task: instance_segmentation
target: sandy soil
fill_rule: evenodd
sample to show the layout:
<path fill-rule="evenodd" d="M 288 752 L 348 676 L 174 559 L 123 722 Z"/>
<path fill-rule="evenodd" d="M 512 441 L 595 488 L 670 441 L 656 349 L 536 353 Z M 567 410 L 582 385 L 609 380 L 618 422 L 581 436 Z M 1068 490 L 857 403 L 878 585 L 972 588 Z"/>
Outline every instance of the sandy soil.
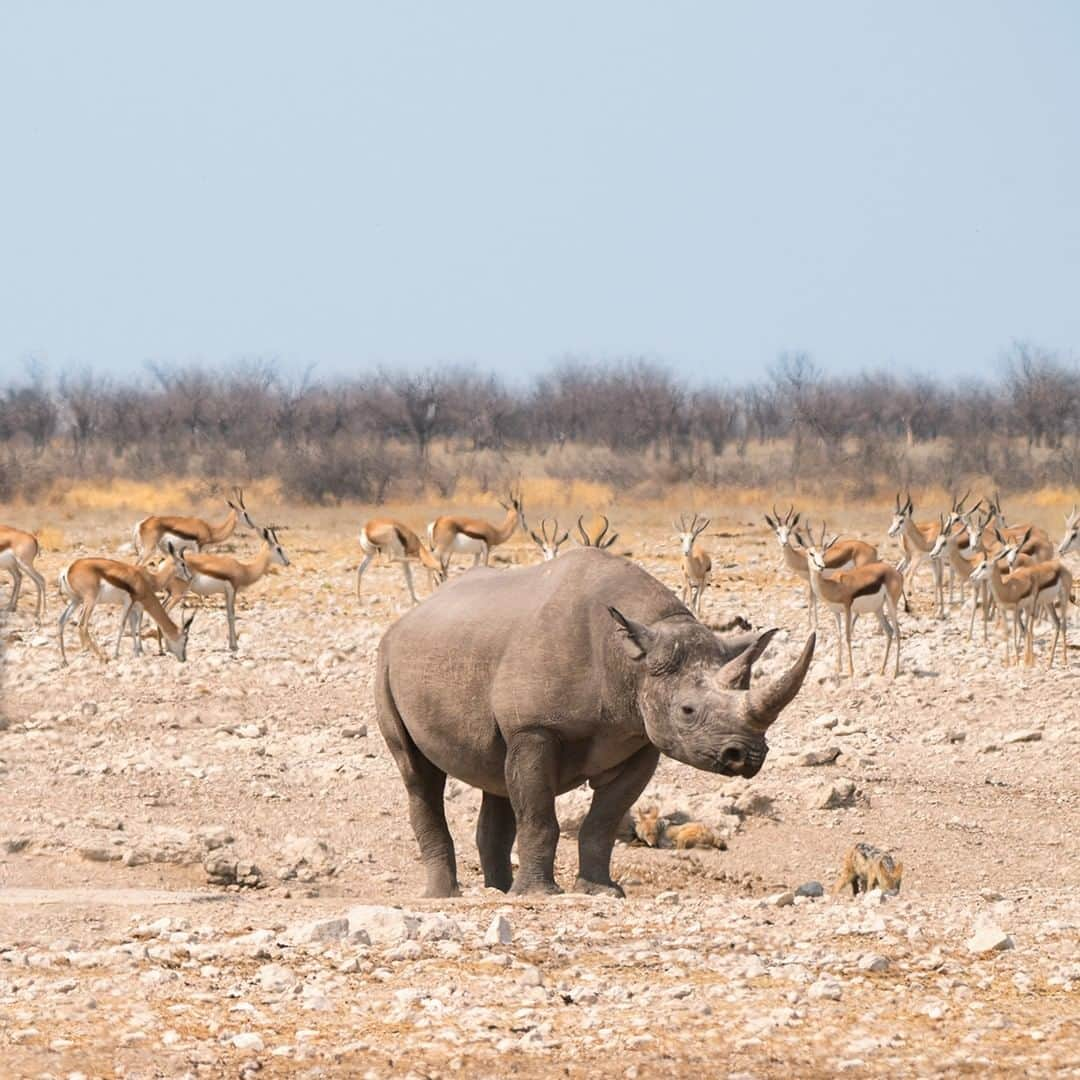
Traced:
<path fill-rule="evenodd" d="M 29 598 L 6 624 L 0 731 L 0 1043 L 4 1076 L 447 1076 L 692 1076 L 1080 1076 L 1080 663 L 1072 648 L 1073 670 L 1003 669 L 1001 646 L 965 641 L 966 616 L 930 619 L 929 574 L 917 578 L 904 628 L 903 674 L 896 680 L 876 676 L 884 641 L 866 619 L 857 629 L 855 681 L 835 677 L 834 628 L 828 624 L 805 689 L 772 730 L 770 759 L 754 781 L 730 781 L 665 761 L 642 801 L 705 821 L 727 836 L 727 850 L 679 851 L 618 844 L 614 862 L 628 899 L 511 899 L 483 890 L 473 839 L 477 794 L 452 782 L 448 806 L 466 895 L 457 901 L 418 901 L 422 880 L 400 780 L 374 723 L 371 689 L 375 645 L 407 599 L 397 567 L 373 567 L 361 602 L 354 597 L 357 521 L 345 513 L 298 514 L 284 538 L 294 565 L 259 582 L 240 604 L 240 654 L 229 656 L 222 608 L 202 605 L 185 665 L 150 653 L 103 666 L 82 653 L 61 669 L 56 641 L 56 572 L 78 554 L 116 551 L 131 531 L 125 515 L 89 515 L 63 525 L 64 546 L 39 558 L 51 588 L 46 624 L 36 629 Z M 714 584 L 706 596 L 707 621 L 742 613 L 756 625 L 784 628 L 762 662 L 766 670 L 790 661 L 806 635 L 805 588 L 779 567 L 774 540 L 746 518 L 713 521 Z M 851 900 L 783 895 L 808 881 L 830 885 L 846 847 L 862 839 L 890 849 L 906 867 L 900 897 Z M 634 558 L 674 587 L 680 572 L 664 520 L 644 518 L 621 529 Z M 116 609 L 100 609 L 94 621 L 102 644 L 115 633 Z M 563 837 L 558 874 L 572 882 L 576 845 Z M 884 522 L 855 514 L 847 523 L 880 542 Z M 568 830 L 583 797 L 574 792 L 562 801 Z M 503 557 L 533 562 L 531 547 L 513 542 Z M 1012 948 L 972 951 L 982 941 Z"/>

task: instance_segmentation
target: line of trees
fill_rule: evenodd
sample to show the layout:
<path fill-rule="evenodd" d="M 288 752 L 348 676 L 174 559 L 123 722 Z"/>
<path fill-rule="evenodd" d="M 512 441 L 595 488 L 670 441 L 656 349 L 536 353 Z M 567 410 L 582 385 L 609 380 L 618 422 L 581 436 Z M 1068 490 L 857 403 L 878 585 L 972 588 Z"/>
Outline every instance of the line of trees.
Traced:
<path fill-rule="evenodd" d="M 271 363 L 251 359 L 220 371 L 197 365 L 150 364 L 142 379 L 123 381 L 85 370 L 52 378 L 33 366 L 0 390 L 0 499 L 39 496 L 63 481 L 120 476 L 148 479 L 168 474 L 231 482 L 277 476 L 290 496 L 311 500 L 412 498 L 426 490 L 449 496 L 463 475 L 493 488 L 526 467 L 558 478 L 593 480 L 646 495 L 677 482 L 811 489 L 843 485 L 855 496 L 927 480 L 949 485 L 974 475 L 1016 490 L 1049 484 L 1080 486 L 1080 366 L 1033 347 L 1014 345 L 997 381 L 952 381 L 875 371 L 852 376 L 827 376 L 806 353 L 783 354 L 760 379 L 744 387 L 696 386 L 661 364 L 639 359 L 602 363 L 567 359 L 521 387 L 470 368 L 441 368 L 418 372 L 381 371 L 335 380 L 285 376 Z"/>

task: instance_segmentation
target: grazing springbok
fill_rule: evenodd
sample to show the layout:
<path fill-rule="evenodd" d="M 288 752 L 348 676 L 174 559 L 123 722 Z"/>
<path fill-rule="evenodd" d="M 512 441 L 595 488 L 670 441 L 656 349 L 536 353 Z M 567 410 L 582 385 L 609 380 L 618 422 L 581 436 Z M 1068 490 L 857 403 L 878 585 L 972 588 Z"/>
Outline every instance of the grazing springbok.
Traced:
<path fill-rule="evenodd" d="M 846 636 L 849 671 L 854 678 L 854 668 L 851 642 L 853 615 L 859 613 L 872 613 L 876 615 L 886 637 L 887 644 L 880 674 L 885 673 L 890 651 L 895 642 L 895 660 L 894 675 L 899 674 L 900 654 L 900 630 L 898 618 L 898 606 L 903 590 L 903 578 L 900 572 L 889 564 L 879 562 L 837 572 L 831 577 L 826 577 L 827 555 L 838 539 L 827 540 L 824 521 L 820 540 L 816 544 L 811 533 L 809 544 L 799 538 L 799 542 L 806 548 L 811 584 L 819 598 L 834 615 L 837 623 L 837 672 L 842 675 L 842 637 Z"/>
<path fill-rule="evenodd" d="M 547 524 L 548 518 L 543 518 L 541 522 L 541 531 L 539 535 L 533 529 L 530 534 L 534 542 L 541 550 L 543 561 L 550 561 L 558 557 L 559 549 L 569 538 L 569 532 L 564 530 L 560 537 L 558 533 L 559 524 L 557 519 L 552 519 L 552 528 L 549 536 Z"/>
<path fill-rule="evenodd" d="M 1071 513 L 1066 515 L 1065 533 L 1056 551 L 1058 556 L 1063 556 L 1072 550 L 1080 551 L 1080 510 L 1074 505 Z"/>
<path fill-rule="evenodd" d="M 198 551 L 208 545 L 220 543 L 232 536 L 240 520 L 252 531 L 259 529 L 250 517 L 244 504 L 242 489 L 235 487 L 232 499 L 226 499 L 230 511 L 225 519 L 216 525 L 199 518 L 176 516 L 150 516 L 136 523 L 133 530 L 133 540 L 139 566 L 143 565 L 152 558 L 156 550 L 166 553 L 170 543 L 177 554 L 191 550 Z"/>
<path fill-rule="evenodd" d="M 691 524 L 687 524 L 684 513 L 674 526 L 680 540 L 684 581 L 682 600 L 695 614 L 699 614 L 702 596 L 707 585 L 712 566 L 711 558 L 706 550 L 695 542 L 710 523 L 710 518 L 704 518 L 699 521 L 699 516 L 695 511 Z"/>
<path fill-rule="evenodd" d="M 1033 640 L 1035 616 L 1040 607 L 1046 610 L 1055 626 L 1055 635 L 1050 660 L 1052 665 L 1059 636 L 1065 637 L 1065 665 L 1068 666 L 1067 645 L 1068 606 L 1071 601 L 1072 575 L 1060 560 L 1020 566 L 1020 550 L 1027 538 L 1027 534 L 1009 539 L 995 528 L 995 536 L 999 543 L 999 548 L 977 568 L 972 576 L 979 580 L 988 579 L 1002 619 L 1005 647 L 1005 665 L 1009 666 L 1009 639 L 1013 637 L 1019 664 L 1019 639 L 1024 615 L 1025 664 L 1030 667 L 1034 662 Z M 1011 609 L 1014 617 L 1013 632 L 1009 630 L 1008 613 Z M 1015 568 L 1005 576 L 1002 565 Z"/>
<path fill-rule="evenodd" d="M 447 577 L 450 561 L 455 553 L 474 554 L 473 565 L 488 564 L 491 549 L 508 541 L 518 527 L 527 532 L 521 493 L 511 491 L 508 496 L 508 502 L 499 501 L 507 514 L 501 524 L 494 524 L 482 519 L 459 516 L 441 516 L 429 523 L 427 532 L 430 546 L 439 563 L 443 577 Z"/>
<path fill-rule="evenodd" d="M 995 492 L 993 498 L 987 498 L 989 515 L 981 536 L 983 546 L 989 550 L 993 549 L 998 533 L 1007 541 L 1027 534 L 1028 538 L 1024 550 L 1021 554 L 1028 555 L 1037 561 L 1050 560 L 1054 554 L 1054 549 L 1048 533 L 1041 528 L 1029 523 L 1007 527 L 1001 505 L 999 493 Z"/>
<path fill-rule="evenodd" d="M 23 575 L 28 576 L 34 583 L 37 589 L 36 619 L 39 623 L 45 612 L 46 604 L 46 591 L 44 578 L 34 567 L 34 561 L 39 552 L 39 544 L 35 535 L 7 526 L 0 526 L 0 568 L 8 572 L 12 579 L 12 594 L 7 608 L 8 612 L 15 611 L 20 594 Z"/>
<path fill-rule="evenodd" d="M 599 515 L 603 526 L 594 536 L 584 527 L 584 516 L 580 514 L 577 523 L 580 545 L 584 547 L 593 547 L 606 550 L 612 547 L 619 537 L 619 533 L 614 533 L 608 536 L 610 525 L 609 519 L 604 515 Z"/>
<path fill-rule="evenodd" d="M 235 618 L 235 600 L 238 592 L 245 590 L 262 578 L 271 565 L 289 566 L 290 562 L 277 537 L 274 526 L 258 529 L 263 541 L 262 548 L 252 561 L 244 562 L 229 556 L 203 553 L 179 553 L 190 574 L 190 580 L 184 582 L 177 578 L 169 585 L 170 596 L 165 606 L 168 611 L 189 591 L 201 597 L 220 594 L 224 596 L 228 626 L 229 651 L 236 652 L 238 648 Z"/>
<path fill-rule="evenodd" d="M 945 618 L 944 602 L 943 569 L 941 561 L 930 559 L 930 554 L 941 527 L 941 521 L 916 523 L 913 518 L 914 509 L 910 493 L 906 496 L 906 502 L 901 505 L 899 493 L 897 493 L 894 515 L 888 530 L 888 537 L 900 537 L 905 556 L 897 568 L 904 578 L 913 581 L 915 571 L 923 561 L 927 561 L 932 573 L 938 618 Z"/>
<path fill-rule="evenodd" d="M 429 591 L 444 580 L 442 565 L 414 531 L 397 519 L 379 518 L 368 521 L 360 531 L 359 542 L 365 556 L 357 568 L 356 592 L 359 599 L 363 574 L 376 555 L 382 555 L 391 562 L 400 562 L 409 592 L 414 604 L 419 602 L 415 592 L 411 570 L 410 560 L 416 559 L 428 571 Z"/>
<path fill-rule="evenodd" d="M 67 664 L 64 636 L 65 624 L 75 611 L 82 608 L 78 624 L 80 641 L 84 649 L 89 649 L 104 663 L 108 658 L 91 636 L 89 626 L 94 609 L 99 602 L 122 604 L 121 637 L 125 625 L 136 611 L 136 625 L 144 611 L 154 620 L 169 652 L 182 662 L 186 660 L 186 648 L 194 613 L 186 618 L 179 628 L 170 618 L 155 593 L 156 578 L 140 567 L 110 559 L 98 558 L 80 558 L 71 563 L 60 576 L 61 589 L 69 601 L 59 621 L 59 635 L 63 665 Z M 141 652 L 141 642 L 136 635 L 136 653 Z M 120 640 L 118 635 L 116 653 L 118 657 Z"/>
<path fill-rule="evenodd" d="M 136 655 L 142 655 L 141 632 L 144 609 L 140 602 L 134 601 L 127 590 L 110 582 L 104 575 L 100 575 L 95 604 L 118 604 L 123 608 L 113 656 L 118 660 L 124 632 L 129 630 L 133 638 L 133 648 Z M 68 603 L 59 620 L 59 632 L 62 656 L 66 659 L 64 652 L 64 632 L 67 621 L 84 605 L 90 578 L 81 564 L 89 562 L 96 563 L 104 560 L 77 559 L 58 574 L 58 582 L 61 594 Z M 148 567 L 136 567 L 146 580 L 154 594 L 167 590 L 175 576 L 187 580 L 189 572 L 180 559 L 171 552 L 155 570 Z M 79 585 L 78 590 L 71 582 L 73 574 Z"/>
<path fill-rule="evenodd" d="M 796 530 L 802 513 L 795 513 L 793 504 L 784 516 L 779 515 L 774 504 L 772 517 L 765 513 L 765 520 L 775 534 L 786 566 L 808 583 L 808 619 L 815 631 L 818 627 L 817 596 L 811 584 L 806 550 L 801 547 L 796 548 L 791 541 L 796 538 Z M 827 577 L 833 570 L 854 568 L 879 562 L 877 550 L 873 545 L 854 538 L 837 539 L 826 555 Z"/>

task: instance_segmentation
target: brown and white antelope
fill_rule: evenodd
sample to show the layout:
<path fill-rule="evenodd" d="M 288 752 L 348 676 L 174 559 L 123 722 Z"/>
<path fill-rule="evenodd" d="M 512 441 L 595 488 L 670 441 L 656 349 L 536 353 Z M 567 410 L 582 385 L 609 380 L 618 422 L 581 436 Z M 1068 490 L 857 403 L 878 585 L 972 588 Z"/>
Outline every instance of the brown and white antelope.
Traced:
<path fill-rule="evenodd" d="M 59 636 L 63 664 L 67 664 L 64 636 L 66 622 L 77 609 L 82 609 L 78 624 L 80 640 L 84 649 L 89 649 L 104 663 L 108 658 L 90 635 L 89 624 L 97 603 L 122 604 L 121 633 L 117 640 L 116 655 L 119 655 L 120 637 L 133 612 L 139 612 L 135 620 L 136 626 L 143 612 L 150 615 L 157 625 L 167 650 L 181 662 L 186 661 L 186 648 L 194 613 L 186 618 L 179 628 L 170 618 L 155 593 L 156 580 L 142 568 L 114 560 L 101 558 L 82 558 L 74 561 L 61 574 L 60 582 L 62 591 L 69 601 L 59 620 Z M 136 635 L 136 653 L 141 652 L 141 642 Z"/>
<path fill-rule="evenodd" d="M 711 519 L 707 518 L 700 519 L 696 511 L 688 526 L 684 513 L 674 526 L 680 540 L 684 581 L 682 600 L 695 614 L 699 614 L 702 596 L 707 585 L 712 566 L 712 562 L 708 552 L 696 541 L 709 524 Z"/>
<path fill-rule="evenodd" d="M 122 613 L 113 656 L 118 659 L 125 630 L 131 630 L 135 655 L 142 655 L 141 631 L 144 609 L 140 601 L 134 600 L 128 590 L 114 584 L 105 576 L 101 574 L 95 604 L 121 605 Z M 85 604 L 88 587 L 82 564 L 90 562 L 114 561 L 78 559 L 59 573 L 58 582 L 61 594 L 68 603 L 59 620 L 59 633 L 62 656 L 66 662 L 64 647 L 64 632 L 67 621 Z M 154 595 L 167 589 L 175 577 L 186 579 L 189 573 L 177 556 L 170 554 L 155 568 L 135 567 L 146 580 Z M 76 588 L 71 582 L 73 571 L 80 588 Z"/>
<path fill-rule="evenodd" d="M 802 514 L 795 512 L 792 505 L 784 516 L 779 515 L 774 504 L 772 517 L 765 513 L 765 520 L 775 534 L 780 547 L 784 564 L 808 583 L 808 618 L 815 630 L 818 626 L 817 595 L 811 584 L 807 554 L 797 537 L 796 530 Z M 873 545 L 854 538 L 837 539 L 825 556 L 826 576 L 835 570 L 852 568 L 877 563 L 879 559 L 877 550 Z M 793 538 L 801 546 L 795 547 L 792 542 Z"/>
<path fill-rule="evenodd" d="M 1019 566 L 1020 551 L 1028 535 L 1008 539 L 998 530 L 994 530 L 1000 547 L 972 574 L 977 580 L 988 579 L 1001 616 L 1005 646 L 1005 665 L 1009 665 L 1009 639 L 1014 638 L 1019 663 L 1019 640 L 1022 615 L 1027 617 L 1024 621 L 1025 647 L 1025 665 L 1034 664 L 1033 642 L 1035 615 L 1040 608 L 1046 610 L 1055 626 L 1055 634 L 1050 659 L 1052 665 L 1059 637 L 1065 637 L 1065 665 L 1068 666 L 1067 645 L 1068 606 L 1071 600 L 1072 575 L 1060 560 Z M 1013 611 L 1014 626 L 1011 633 L 1008 622 L 1008 612 Z M 1002 566 L 1016 566 L 1005 576 Z"/>
<path fill-rule="evenodd" d="M 982 544 L 988 548 L 992 548 L 998 532 L 1007 541 L 1027 534 L 1028 538 L 1022 554 L 1029 555 L 1039 562 L 1053 557 L 1054 549 L 1048 533 L 1041 528 L 1030 523 L 1008 526 L 1003 513 L 999 493 L 995 492 L 993 498 L 988 498 L 989 517 L 982 535 Z"/>
<path fill-rule="evenodd" d="M 34 566 L 34 562 L 39 552 L 39 542 L 33 534 L 7 526 L 0 526 L 0 568 L 9 573 L 12 579 L 12 594 L 7 608 L 8 612 L 15 611 L 20 594 L 23 575 L 29 577 L 35 584 L 37 591 L 36 619 L 39 623 L 45 612 L 46 606 L 46 591 L 44 579 Z"/>
<path fill-rule="evenodd" d="M 529 533 L 534 542 L 541 550 L 543 561 L 551 561 L 557 557 L 561 546 L 569 539 L 569 533 L 565 529 L 560 537 L 558 519 L 552 519 L 552 528 L 549 535 L 547 518 L 543 518 L 541 522 L 541 531 L 539 535 L 534 529 Z"/>
<path fill-rule="evenodd" d="M 898 492 L 893 519 L 888 530 L 888 537 L 900 537 L 905 556 L 897 568 L 907 581 L 913 581 L 914 572 L 926 560 L 932 572 L 938 618 L 945 618 L 942 561 L 930 559 L 930 553 L 941 529 L 941 521 L 916 523 L 913 518 L 914 509 L 910 493 L 906 496 L 906 502 L 901 504 Z"/>
<path fill-rule="evenodd" d="M 232 535 L 241 520 L 250 530 L 257 531 L 257 527 L 250 517 L 244 503 L 242 490 L 238 486 L 233 493 L 233 498 L 226 501 L 230 511 L 225 519 L 216 525 L 200 518 L 177 516 L 151 516 L 137 522 L 133 529 L 133 540 L 137 558 L 137 565 L 143 565 L 151 559 L 157 549 L 166 554 L 169 544 L 178 553 L 190 550 L 198 551 L 208 545 L 221 543 Z"/>
<path fill-rule="evenodd" d="M 170 596 L 165 606 L 168 611 L 189 591 L 201 597 L 216 595 L 224 595 L 228 628 L 229 651 L 236 652 L 238 648 L 235 618 L 235 601 L 237 593 L 249 588 L 262 578 L 271 565 L 289 566 L 290 562 L 279 541 L 274 527 L 258 528 L 263 541 L 262 548 L 252 561 L 244 562 L 230 556 L 205 553 L 178 553 L 190 573 L 190 581 L 173 580 L 169 587 Z"/>
<path fill-rule="evenodd" d="M 474 560 L 473 565 L 488 564 L 491 549 L 508 541 L 518 527 L 527 532 L 521 493 L 511 492 L 508 497 L 509 502 L 499 502 L 506 512 L 503 522 L 495 524 L 482 519 L 450 515 L 438 517 L 428 525 L 428 537 L 431 549 L 439 563 L 443 577 L 447 575 L 450 562 L 454 554 L 473 554 Z"/>
<path fill-rule="evenodd" d="M 1061 557 L 1073 550 L 1080 552 L 1080 510 L 1074 505 L 1071 513 L 1066 515 L 1065 533 L 1057 548 L 1057 555 Z"/>
<path fill-rule="evenodd" d="M 930 553 L 930 559 L 947 559 L 954 576 L 960 580 L 962 601 L 965 583 L 971 581 L 973 590 L 971 615 L 967 637 L 968 642 L 972 640 L 975 615 L 980 606 L 983 611 L 984 642 L 988 638 L 989 586 L 987 581 L 973 580 L 974 571 L 986 557 L 986 553 L 976 547 L 971 547 L 969 543 L 972 536 L 978 536 L 979 532 L 968 521 L 956 520 L 950 525 L 945 515 L 941 515 L 940 523 L 941 529 Z"/>
<path fill-rule="evenodd" d="M 610 522 L 606 515 L 599 515 L 602 523 L 601 529 L 593 535 L 584 527 L 584 515 L 579 515 L 577 526 L 580 545 L 586 547 L 594 547 L 602 549 L 610 549 L 619 537 L 619 533 L 614 533 L 609 536 Z"/>
<path fill-rule="evenodd" d="M 898 607 L 903 591 L 903 577 L 897 569 L 883 562 L 872 563 L 851 569 L 838 571 L 831 577 L 825 577 L 828 551 L 837 543 L 837 537 L 827 541 L 824 522 L 821 540 L 815 544 L 811 533 L 809 544 L 799 539 L 806 549 L 811 585 L 818 597 L 835 616 L 837 624 L 837 672 L 843 674 L 842 637 L 846 637 L 849 672 L 854 677 L 851 639 L 854 614 L 875 613 L 886 637 L 887 644 L 880 674 L 885 673 L 890 652 L 895 643 L 895 658 L 894 675 L 899 674 L 901 636 L 898 618 Z"/>
<path fill-rule="evenodd" d="M 377 554 L 381 555 L 389 561 L 400 563 L 413 604 L 419 603 L 414 587 L 410 561 L 416 559 L 428 571 L 429 590 L 444 579 L 443 569 L 437 558 L 415 532 L 402 522 L 388 518 L 377 518 L 367 522 L 360 531 L 359 542 L 365 556 L 357 568 L 356 592 L 359 599 L 363 574 Z"/>

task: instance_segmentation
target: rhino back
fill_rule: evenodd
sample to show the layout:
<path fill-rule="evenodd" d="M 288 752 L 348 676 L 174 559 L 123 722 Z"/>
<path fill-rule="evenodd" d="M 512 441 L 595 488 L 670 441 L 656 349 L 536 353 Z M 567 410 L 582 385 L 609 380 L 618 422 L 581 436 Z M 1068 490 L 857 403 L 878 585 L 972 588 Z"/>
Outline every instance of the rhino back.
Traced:
<path fill-rule="evenodd" d="M 439 767 L 469 783 L 498 792 L 502 785 L 506 738 L 516 730 L 539 726 L 552 731 L 568 744 L 608 739 L 615 759 L 622 760 L 625 747 L 640 745 L 645 733 L 634 702 L 637 672 L 616 640 L 608 605 L 641 622 L 688 614 L 673 593 L 639 567 L 597 549 L 581 549 L 524 569 L 467 571 L 403 617 L 383 636 L 379 663 L 387 666 L 390 689 L 402 721 L 420 750 Z M 604 748 L 585 745 L 582 752 L 590 757 L 608 758 Z"/>

